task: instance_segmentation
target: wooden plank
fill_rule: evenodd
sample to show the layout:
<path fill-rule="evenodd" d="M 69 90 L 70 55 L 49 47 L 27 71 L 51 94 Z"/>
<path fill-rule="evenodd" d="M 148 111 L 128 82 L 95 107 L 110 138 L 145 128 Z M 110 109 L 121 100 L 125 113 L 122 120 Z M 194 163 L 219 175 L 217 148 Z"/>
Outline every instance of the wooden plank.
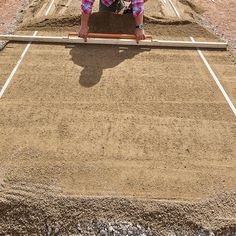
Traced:
<path fill-rule="evenodd" d="M 0 35 L 0 40 L 12 41 L 29 42 L 57 43 L 72 44 L 89 44 L 120 45 L 130 46 L 134 45 L 139 46 L 159 47 L 163 47 L 186 48 L 196 48 L 227 49 L 227 43 L 223 42 L 202 42 L 182 41 L 170 41 L 153 39 L 153 40 L 150 39 L 142 40 L 137 44 L 136 40 L 130 39 L 117 39 L 95 38 L 88 38 L 86 43 L 83 38 L 73 37 L 48 36 L 31 36 L 11 35 Z"/>

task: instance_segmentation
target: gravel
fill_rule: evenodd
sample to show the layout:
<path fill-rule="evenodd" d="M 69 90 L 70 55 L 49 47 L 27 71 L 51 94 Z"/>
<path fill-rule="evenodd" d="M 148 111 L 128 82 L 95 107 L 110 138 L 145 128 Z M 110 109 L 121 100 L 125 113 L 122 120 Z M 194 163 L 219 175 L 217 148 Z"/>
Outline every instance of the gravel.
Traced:
<path fill-rule="evenodd" d="M 27 0 L 11 0 L 3 2 L 0 6 L 0 34 L 9 34 L 13 33 L 16 29 L 16 28 L 21 21 L 24 12 L 23 10 L 28 2 Z M 0 50 L 2 50 L 6 44 L 6 41 L 0 41 Z"/>
<path fill-rule="evenodd" d="M 95 221 L 89 223 L 85 225 L 83 225 L 79 223 L 73 227 L 70 228 L 68 233 L 73 235 L 88 236 L 142 236 L 151 236 L 153 235 L 151 229 L 148 227 L 141 226 L 140 224 L 135 224 L 130 222 L 124 221 L 113 221 L 109 222 L 104 220 L 93 220 Z M 55 235 L 64 235 L 62 234 L 66 232 L 64 227 L 57 224 L 56 226 L 47 226 L 47 234 L 48 236 Z"/>
<path fill-rule="evenodd" d="M 163 236 L 192 236 L 193 234 L 184 230 L 182 231 L 177 231 L 165 230 L 161 231 L 157 234 L 153 233 L 150 227 L 145 227 L 137 223 L 133 223 L 125 221 L 114 221 L 98 220 L 94 220 L 85 224 L 81 224 L 79 223 L 73 227 L 68 228 L 62 225 L 56 224 L 52 227 L 51 225 L 47 226 L 47 230 L 46 235 L 49 236 L 61 235 L 65 235 L 82 236 L 156 236 L 154 235 Z M 210 230 L 205 229 L 201 229 L 193 235 L 200 236 L 215 236 L 215 234 Z M 233 236 L 235 232 L 231 232 Z"/>

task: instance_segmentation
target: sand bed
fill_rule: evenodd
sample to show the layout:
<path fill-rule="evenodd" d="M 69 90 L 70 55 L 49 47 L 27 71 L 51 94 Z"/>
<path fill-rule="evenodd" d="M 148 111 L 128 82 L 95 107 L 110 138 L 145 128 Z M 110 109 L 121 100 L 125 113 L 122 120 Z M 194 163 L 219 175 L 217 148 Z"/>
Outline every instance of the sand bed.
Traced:
<path fill-rule="evenodd" d="M 142 230 L 150 228 L 153 235 L 165 235 L 175 233 L 192 235 L 202 233 L 208 236 L 211 230 L 217 235 L 223 235 L 227 232 L 234 232 L 235 220 L 235 179 L 235 151 L 236 124 L 234 115 L 195 50 L 160 49 L 108 46 L 78 46 L 66 47 L 62 45 L 33 44 L 1 101 L 0 166 L 0 210 L 2 214 L 0 221 L 0 232 L 7 233 L 63 234 L 67 233 L 79 235 L 78 222 L 83 230 L 82 235 L 101 235 L 101 227 L 95 222 L 129 222 L 136 226 L 140 224 Z M 185 39 L 190 36 L 199 37 L 205 40 L 217 40 L 216 37 L 191 21 L 179 24 L 165 24 L 146 20 L 147 33 L 172 39 Z M 55 20 L 55 16 L 51 15 L 45 24 L 45 17 L 39 15 L 36 20 L 24 21 L 20 34 L 32 34 L 33 30 L 41 29 L 40 35 L 61 35 L 76 30 L 77 25 L 70 25 L 75 16 L 64 15 L 64 20 L 60 26 Z M 235 66 L 227 52 L 206 50 L 205 54 L 235 103 Z M 17 60 L 24 45 L 10 43 L 0 55 L 0 85 L 4 84 L 10 69 Z M 132 24 L 131 18 L 109 16 L 110 22 L 116 22 L 118 32 L 129 31 Z M 111 23 L 102 28 L 106 16 L 95 15 L 91 25 L 94 31 L 106 30 L 112 33 Z M 36 5 L 36 11 L 33 7 L 27 14 L 37 14 L 44 5 Z M 77 7 L 72 4 L 71 9 Z M 92 228 L 90 234 L 88 228 Z"/>

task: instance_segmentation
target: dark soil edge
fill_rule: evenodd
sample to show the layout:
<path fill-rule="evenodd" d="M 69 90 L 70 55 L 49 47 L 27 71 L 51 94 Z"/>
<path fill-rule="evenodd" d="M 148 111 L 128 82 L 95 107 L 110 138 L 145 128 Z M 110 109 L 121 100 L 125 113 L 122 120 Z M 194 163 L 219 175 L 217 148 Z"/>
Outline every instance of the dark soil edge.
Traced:
<path fill-rule="evenodd" d="M 212 198 L 203 201 L 189 202 L 180 202 L 160 200 L 149 200 L 151 201 L 117 198 L 84 198 L 67 197 L 56 194 L 46 194 L 32 198 L 25 196 L 21 196 L 21 200 L 14 198 L 4 202 L 0 202 L 0 210 L 1 214 L 0 221 L 0 234 L 9 234 L 14 235 L 19 234 L 42 235 L 46 235 L 49 225 L 53 235 L 71 234 L 75 232 L 75 228 L 78 223 L 84 228 L 91 227 L 94 221 L 126 221 L 141 225 L 152 230 L 153 235 L 166 235 L 166 232 L 172 232 L 176 235 L 209 235 L 213 232 L 216 235 L 236 235 L 236 222 L 232 222 L 236 215 L 236 193 L 222 193 Z M 53 233 L 58 225 L 60 225 L 60 232 Z"/>

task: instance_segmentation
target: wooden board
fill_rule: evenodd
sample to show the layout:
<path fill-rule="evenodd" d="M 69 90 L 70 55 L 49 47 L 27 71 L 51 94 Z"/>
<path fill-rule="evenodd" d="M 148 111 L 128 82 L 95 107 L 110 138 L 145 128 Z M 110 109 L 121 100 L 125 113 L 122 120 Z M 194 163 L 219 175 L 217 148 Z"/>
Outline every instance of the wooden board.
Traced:
<path fill-rule="evenodd" d="M 85 43 L 84 39 L 73 36 L 66 37 L 54 36 L 32 36 L 10 35 L 0 35 L 0 40 L 12 41 L 29 42 L 57 43 L 74 44 L 92 44 L 115 45 L 123 45 L 130 46 L 134 45 L 139 46 L 162 47 L 186 48 L 196 48 L 227 49 L 227 43 L 223 42 L 202 42 L 182 41 L 173 41 L 165 40 L 149 39 L 143 40 L 138 43 L 133 39 L 118 39 L 96 38 L 88 38 Z"/>

